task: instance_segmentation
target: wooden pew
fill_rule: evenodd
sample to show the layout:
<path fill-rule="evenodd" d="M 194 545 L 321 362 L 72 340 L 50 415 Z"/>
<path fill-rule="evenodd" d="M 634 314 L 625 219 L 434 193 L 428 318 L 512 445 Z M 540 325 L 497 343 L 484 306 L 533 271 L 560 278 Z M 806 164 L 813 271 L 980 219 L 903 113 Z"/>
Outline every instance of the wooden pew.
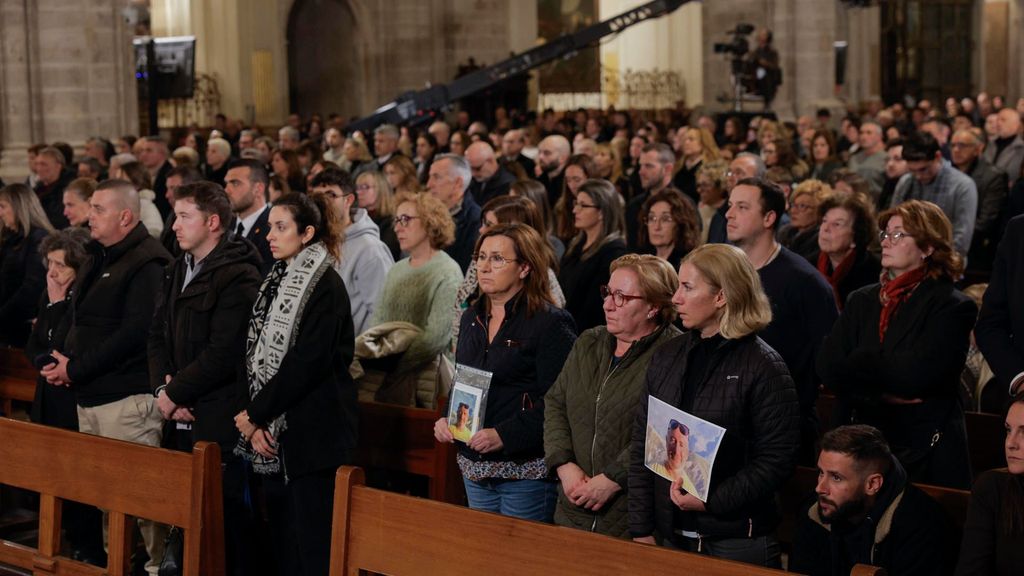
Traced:
<path fill-rule="evenodd" d="M 124 576 L 129 573 L 130 542 L 133 534 L 131 517 L 139 517 L 180 527 L 184 530 L 184 575 L 191 576 L 223 574 L 224 568 L 223 506 L 219 447 L 215 444 L 198 443 L 191 454 L 177 452 L 0 418 L 0 483 L 40 493 L 38 548 L 32 548 L 0 539 L 0 563 L 30 571 L 39 576 L 46 574 L 82 576 Z M 109 563 L 106 569 L 90 566 L 61 556 L 61 500 L 71 500 L 96 506 L 109 512 Z"/>
<path fill-rule="evenodd" d="M 365 487 L 362 470 L 343 466 L 337 473 L 333 523 L 331 576 L 357 576 L 361 570 L 397 576 L 441 576 L 455 573 L 518 576 L 522 574 L 555 574 L 598 575 L 636 573 L 690 573 L 714 576 L 777 576 L 784 572 L 636 543 L 571 529 L 471 510 L 463 507 L 376 490 Z M 872 567 L 859 566 L 852 572 L 854 576 L 880 575 L 885 572 Z"/>
<path fill-rule="evenodd" d="M 360 401 L 360 426 L 356 462 L 359 466 L 422 475 L 428 478 L 430 499 L 452 503 L 463 503 L 464 499 L 461 476 L 455 459 L 457 448 L 452 444 L 441 444 L 436 442 L 433 435 L 434 421 L 444 416 L 440 411 L 364 401 Z M 444 406 L 447 402 L 439 402 L 438 406 Z"/>
<path fill-rule="evenodd" d="M 38 372 L 26 358 L 22 349 L 0 347 L 0 412 L 9 417 L 12 413 L 13 401 L 32 402 L 34 398 L 36 382 Z"/>

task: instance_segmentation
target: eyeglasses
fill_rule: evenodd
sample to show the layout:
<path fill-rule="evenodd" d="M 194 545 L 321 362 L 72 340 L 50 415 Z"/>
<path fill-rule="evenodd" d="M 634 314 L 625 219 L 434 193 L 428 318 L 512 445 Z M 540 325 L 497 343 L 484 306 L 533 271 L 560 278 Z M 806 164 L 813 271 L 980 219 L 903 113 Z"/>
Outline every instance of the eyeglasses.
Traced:
<path fill-rule="evenodd" d="M 486 262 L 490 262 L 491 268 L 494 270 L 502 270 L 508 262 L 515 262 L 519 260 L 513 258 L 509 259 L 499 254 L 492 254 L 489 256 L 483 253 L 479 253 L 473 256 L 478 268 Z"/>
<path fill-rule="evenodd" d="M 792 203 L 790 208 L 798 211 L 802 211 L 811 210 L 815 208 L 815 206 L 810 204 L 802 203 Z"/>
<path fill-rule="evenodd" d="M 630 295 L 625 294 L 618 290 L 613 292 L 607 285 L 602 285 L 600 288 L 600 292 L 602 299 L 606 299 L 611 295 L 614 305 L 619 308 L 625 306 L 630 301 L 638 299 L 644 299 L 644 296 Z"/>
<path fill-rule="evenodd" d="M 666 226 L 675 221 L 671 215 L 666 214 L 660 216 L 648 215 L 645 222 L 649 225 L 654 225 L 659 223 Z"/>
<path fill-rule="evenodd" d="M 891 245 L 895 245 L 900 242 L 902 238 L 911 236 L 910 234 L 902 231 L 898 232 L 879 231 L 879 239 L 880 243 L 884 242 L 889 239 Z"/>
<path fill-rule="evenodd" d="M 406 215 L 402 215 L 395 218 L 394 224 L 396 227 L 400 226 L 404 228 L 409 226 L 409 225 L 412 220 L 419 219 L 419 217 L 415 216 Z"/>
<path fill-rule="evenodd" d="M 598 206 L 594 204 L 588 204 L 573 200 L 572 204 L 573 208 L 598 208 Z"/>

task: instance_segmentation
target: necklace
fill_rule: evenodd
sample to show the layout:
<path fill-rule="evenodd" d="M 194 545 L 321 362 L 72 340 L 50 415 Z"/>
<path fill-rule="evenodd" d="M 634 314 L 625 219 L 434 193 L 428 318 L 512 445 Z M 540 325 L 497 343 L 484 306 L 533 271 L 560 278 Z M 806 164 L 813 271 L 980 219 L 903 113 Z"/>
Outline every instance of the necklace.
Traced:
<path fill-rule="evenodd" d="M 781 251 L 781 245 L 777 242 L 773 242 L 773 250 L 769 254 L 762 264 L 757 268 L 758 270 L 766 266 L 774 260 Z"/>

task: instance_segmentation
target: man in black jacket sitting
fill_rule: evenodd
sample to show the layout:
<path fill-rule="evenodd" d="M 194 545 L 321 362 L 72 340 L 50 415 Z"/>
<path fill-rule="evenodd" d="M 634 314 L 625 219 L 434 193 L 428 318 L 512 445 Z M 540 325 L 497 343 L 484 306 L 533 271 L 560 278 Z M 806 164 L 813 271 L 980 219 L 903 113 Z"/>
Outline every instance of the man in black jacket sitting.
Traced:
<path fill-rule="evenodd" d="M 940 506 L 919 489 L 910 484 L 901 465 L 893 456 L 881 432 L 871 426 L 853 425 L 835 429 L 823 435 L 819 459 L 815 502 L 801 511 L 789 566 L 790 571 L 813 576 L 846 576 L 856 563 L 884 567 L 889 573 L 904 576 L 950 574 L 955 564 L 942 550 L 956 550 L 955 540 L 949 532 Z"/>
<path fill-rule="evenodd" d="M 171 448 L 190 451 L 195 441 L 219 442 L 224 466 L 223 483 L 225 530 L 229 574 L 242 574 L 242 536 L 246 509 L 244 463 L 232 452 L 238 436 L 233 419 L 245 394 L 240 359 L 244 358 L 248 320 L 261 280 L 259 255 L 253 245 L 228 231 L 233 218 L 230 200 L 220 185 L 204 181 L 180 186 L 175 193 L 174 209 L 176 217 L 173 228 L 183 252 L 167 269 L 149 337 L 149 374 L 158 409 L 170 426 Z"/>

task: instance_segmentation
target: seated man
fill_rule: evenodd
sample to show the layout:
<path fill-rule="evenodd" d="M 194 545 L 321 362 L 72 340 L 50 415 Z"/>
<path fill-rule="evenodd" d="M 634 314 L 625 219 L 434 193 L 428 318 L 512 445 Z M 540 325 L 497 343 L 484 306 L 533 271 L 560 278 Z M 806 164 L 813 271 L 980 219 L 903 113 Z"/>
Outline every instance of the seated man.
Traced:
<path fill-rule="evenodd" d="M 951 574 L 954 563 L 943 553 L 955 539 L 943 521 L 944 513 L 938 505 L 919 489 L 908 483 L 903 468 L 892 454 L 881 432 L 871 426 L 851 425 L 835 429 L 823 435 L 818 462 L 818 479 L 815 502 L 799 513 L 793 550 L 789 562 L 789 571 L 813 575 L 847 576 L 855 564 L 867 564 L 885 568 L 890 574 L 909 575 Z"/>

